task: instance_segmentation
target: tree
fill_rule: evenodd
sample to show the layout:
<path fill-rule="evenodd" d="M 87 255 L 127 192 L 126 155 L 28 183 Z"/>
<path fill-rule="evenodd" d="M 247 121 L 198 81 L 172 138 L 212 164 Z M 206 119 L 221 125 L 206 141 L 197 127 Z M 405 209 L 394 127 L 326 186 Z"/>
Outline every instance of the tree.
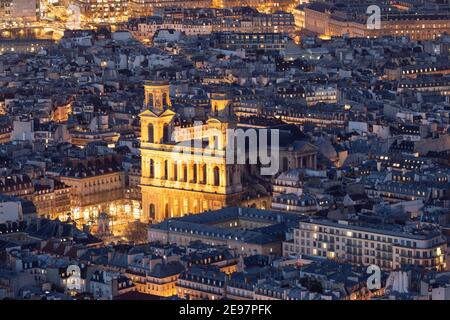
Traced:
<path fill-rule="evenodd" d="M 147 242 L 147 235 L 148 237 L 147 228 L 147 224 L 141 222 L 136 220 L 136 221 L 128 223 L 128 225 L 125 229 L 124 232 L 124 236 L 128 241 L 139 244 Z"/>
<path fill-rule="evenodd" d="M 309 291 L 314 292 L 322 294 L 323 292 L 323 288 L 321 282 L 317 281 L 318 280 L 313 280 L 310 285 Z"/>
<path fill-rule="evenodd" d="M 323 288 L 321 282 L 315 279 L 309 278 L 310 277 L 305 277 L 300 279 L 300 284 L 304 287 L 308 289 L 309 291 L 319 293 L 323 293 Z"/>

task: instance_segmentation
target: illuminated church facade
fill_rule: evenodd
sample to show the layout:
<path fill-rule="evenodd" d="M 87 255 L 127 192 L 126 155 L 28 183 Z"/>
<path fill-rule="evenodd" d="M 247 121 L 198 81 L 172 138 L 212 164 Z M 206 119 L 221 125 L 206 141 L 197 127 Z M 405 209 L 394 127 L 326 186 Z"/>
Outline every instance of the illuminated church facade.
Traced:
<path fill-rule="evenodd" d="M 265 209 L 270 207 L 270 191 L 260 185 L 255 192 L 255 184 L 244 183 L 255 169 L 245 164 L 227 163 L 226 155 L 227 137 L 227 129 L 236 128 L 236 122 L 230 111 L 230 101 L 223 93 L 211 96 L 211 113 L 197 125 L 187 125 L 180 121 L 180 115 L 174 111 L 169 95 L 170 85 L 167 81 L 147 81 L 144 86 L 145 98 L 145 110 L 140 114 L 141 134 L 141 171 L 142 221 L 156 223 L 166 219 L 218 209 L 228 206 L 248 206 Z"/>

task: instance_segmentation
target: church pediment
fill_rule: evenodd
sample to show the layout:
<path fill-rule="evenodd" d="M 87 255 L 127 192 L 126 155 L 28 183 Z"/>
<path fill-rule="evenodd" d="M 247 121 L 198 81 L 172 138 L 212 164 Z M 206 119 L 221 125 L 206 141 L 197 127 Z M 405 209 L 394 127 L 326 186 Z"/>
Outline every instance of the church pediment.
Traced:
<path fill-rule="evenodd" d="M 139 114 L 139 117 L 152 117 L 157 118 L 176 115 L 177 114 L 173 111 L 169 109 L 165 109 L 160 113 L 153 112 L 155 111 L 148 109 Z"/>
<path fill-rule="evenodd" d="M 304 141 L 297 141 L 295 142 L 294 143 L 294 150 L 298 152 L 305 153 L 313 152 L 317 152 L 318 148 L 314 145 L 308 142 Z"/>
<path fill-rule="evenodd" d="M 139 117 L 157 117 L 159 116 L 152 111 L 148 109 L 139 114 Z"/>

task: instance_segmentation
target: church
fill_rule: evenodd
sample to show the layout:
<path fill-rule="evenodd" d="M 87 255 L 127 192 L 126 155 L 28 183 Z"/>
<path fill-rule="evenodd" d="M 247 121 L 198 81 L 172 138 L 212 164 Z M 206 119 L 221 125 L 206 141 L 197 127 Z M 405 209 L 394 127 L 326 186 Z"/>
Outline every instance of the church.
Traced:
<path fill-rule="evenodd" d="M 142 218 L 144 222 L 157 223 L 170 218 L 199 213 L 210 210 L 216 210 L 229 206 L 238 206 L 270 209 L 271 197 L 271 176 L 261 176 L 258 169 L 261 164 L 240 163 L 227 161 L 228 131 L 241 126 L 231 110 L 232 100 L 222 93 L 211 93 L 211 110 L 203 119 L 183 119 L 182 112 L 177 112 L 170 99 L 170 82 L 160 81 L 146 81 L 144 85 L 144 97 L 145 110 L 140 114 L 141 134 L 141 167 Z M 284 139 L 282 134 L 279 148 L 281 152 L 280 169 L 285 170 L 302 165 L 315 166 L 316 150 L 313 145 L 301 143 L 301 150 L 296 150 L 291 142 L 294 136 L 288 131 L 289 139 Z"/>

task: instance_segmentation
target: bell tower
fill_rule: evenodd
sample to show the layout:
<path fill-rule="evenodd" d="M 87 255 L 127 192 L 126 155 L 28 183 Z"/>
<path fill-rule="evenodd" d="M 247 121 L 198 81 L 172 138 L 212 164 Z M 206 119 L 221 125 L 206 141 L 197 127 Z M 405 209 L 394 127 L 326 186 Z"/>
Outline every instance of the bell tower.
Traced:
<path fill-rule="evenodd" d="M 141 130 L 141 142 L 160 144 L 170 142 L 173 129 L 173 119 L 175 114 L 171 109 L 172 106 L 169 95 L 170 91 L 170 85 L 168 81 L 159 81 L 147 80 L 144 84 L 145 102 L 145 111 L 140 114 Z"/>
<path fill-rule="evenodd" d="M 172 106 L 170 98 L 170 85 L 168 81 L 157 80 L 155 81 L 151 80 L 147 80 L 144 84 L 144 92 L 145 98 L 144 103 L 145 107 L 155 110 L 162 110 L 168 108 Z"/>

